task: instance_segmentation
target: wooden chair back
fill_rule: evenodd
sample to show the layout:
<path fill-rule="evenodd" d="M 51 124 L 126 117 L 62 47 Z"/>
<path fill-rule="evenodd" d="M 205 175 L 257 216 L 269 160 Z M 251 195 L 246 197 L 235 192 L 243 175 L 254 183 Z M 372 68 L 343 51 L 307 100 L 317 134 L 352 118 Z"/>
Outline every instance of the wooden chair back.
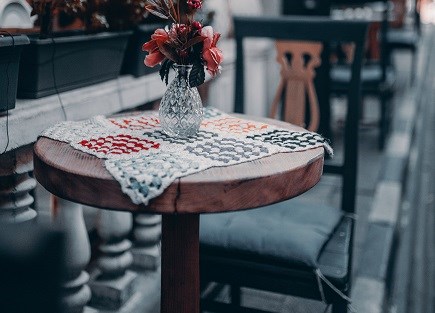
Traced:
<path fill-rule="evenodd" d="M 314 84 L 314 79 L 316 74 L 315 70 L 321 63 L 321 52 L 323 47 L 321 43 L 312 42 L 276 41 L 277 61 L 281 67 L 280 73 L 281 78 L 272 103 L 269 117 L 273 118 L 277 118 L 279 105 L 283 97 L 283 107 L 282 112 L 284 121 L 306 128 L 311 131 L 318 131 L 320 117 L 319 104 Z M 305 124 L 307 100 L 310 111 L 310 122 L 308 126 Z"/>
<path fill-rule="evenodd" d="M 244 39 L 249 37 L 254 38 L 270 38 L 278 40 L 277 46 L 278 50 L 277 57 L 281 65 L 281 80 L 272 106 L 270 115 L 274 117 L 278 114 L 278 106 L 281 90 L 287 89 L 285 99 L 283 120 L 303 126 L 305 119 L 305 96 L 308 100 L 308 106 L 311 116 L 310 123 L 306 126 L 312 130 L 317 129 L 319 119 L 318 114 L 320 108 L 316 107 L 319 103 L 315 92 L 313 82 L 315 69 L 320 66 L 321 60 L 319 56 L 323 46 L 328 47 L 331 42 L 354 43 L 354 55 L 351 66 L 351 78 L 347 98 L 347 109 L 345 121 L 343 162 L 339 164 L 327 164 L 324 168 L 324 173 L 339 174 L 342 178 L 342 189 L 341 208 L 348 213 L 354 213 L 355 209 L 357 158 L 357 138 L 360 96 L 361 89 L 360 82 L 361 69 L 365 38 L 368 22 L 335 21 L 325 17 L 300 17 L 287 16 L 278 18 L 252 17 L 234 17 L 236 49 L 235 112 L 244 113 L 244 96 L 245 92 L 244 79 Z M 304 61 L 304 55 L 309 56 L 308 61 Z M 290 53 L 292 57 L 290 62 L 288 57 Z M 328 63 L 328 59 L 322 61 Z"/>

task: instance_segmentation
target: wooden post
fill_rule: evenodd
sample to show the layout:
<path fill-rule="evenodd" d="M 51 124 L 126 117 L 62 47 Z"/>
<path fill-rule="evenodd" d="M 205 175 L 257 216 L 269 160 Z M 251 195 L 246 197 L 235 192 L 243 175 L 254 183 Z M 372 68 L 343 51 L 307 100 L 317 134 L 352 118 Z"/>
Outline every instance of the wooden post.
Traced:
<path fill-rule="evenodd" d="M 199 313 L 200 286 L 199 279 L 199 214 L 188 214 L 184 215 L 164 215 L 162 227 L 162 258 L 161 281 L 161 313 Z"/>
<path fill-rule="evenodd" d="M 53 212 L 57 212 L 54 217 L 55 223 L 65 232 L 65 255 L 66 269 L 65 282 L 63 285 L 63 294 L 62 303 L 64 308 L 64 312 L 69 313 L 80 313 L 84 311 L 86 305 L 89 301 L 91 297 L 91 292 L 88 285 L 89 275 L 84 270 L 89 263 L 91 254 L 89 240 L 83 217 L 82 205 L 58 198 L 56 202 L 57 207 L 53 208 Z"/>
<path fill-rule="evenodd" d="M 159 247 L 161 236 L 161 222 L 162 220 L 161 215 L 151 214 L 136 214 L 134 221 L 134 228 L 133 232 L 134 246 L 132 250 L 134 266 L 140 269 L 149 270 L 156 270 L 160 264 L 160 251 Z"/>
<path fill-rule="evenodd" d="M 133 264 L 133 257 L 131 251 L 132 244 L 127 238 L 132 228 L 132 215 L 128 212 L 121 212 L 104 210 L 100 210 L 99 222 L 97 226 L 97 231 L 104 243 L 100 245 L 99 249 L 102 254 L 97 261 L 98 273 L 95 278 L 91 281 L 90 285 L 92 292 L 92 297 L 91 304 L 106 309 L 117 310 L 123 306 L 131 297 L 136 292 L 136 282 L 138 275 L 127 269 Z"/>
<path fill-rule="evenodd" d="M 36 186 L 36 180 L 30 177 L 29 173 L 33 171 L 33 165 L 32 144 L 0 155 L 0 222 L 13 223 L 20 223 L 34 220 L 37 214 L 30 206 L 34 203 L 34 198 L 29 194 Z"/>

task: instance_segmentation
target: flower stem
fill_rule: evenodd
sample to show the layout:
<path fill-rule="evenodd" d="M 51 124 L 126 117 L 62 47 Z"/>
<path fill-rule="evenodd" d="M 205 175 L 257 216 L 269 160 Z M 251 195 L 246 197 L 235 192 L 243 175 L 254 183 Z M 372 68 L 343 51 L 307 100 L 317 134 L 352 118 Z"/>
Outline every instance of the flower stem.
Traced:
<path fill-rule="evenodd" d="M 180 1 L 182 0 L 178 0 L 177 3 L 178 18 L 178 23 L 182 22 L 181 21 L 180 12 Z"/>
<path fill-rule="evenodd" d="M 170 10 L 170 15 L 172 19 L 176 24 L 178 19 L 177 13 L 175 9 L 174 4 L 172 0 L 169 0 Z"/>

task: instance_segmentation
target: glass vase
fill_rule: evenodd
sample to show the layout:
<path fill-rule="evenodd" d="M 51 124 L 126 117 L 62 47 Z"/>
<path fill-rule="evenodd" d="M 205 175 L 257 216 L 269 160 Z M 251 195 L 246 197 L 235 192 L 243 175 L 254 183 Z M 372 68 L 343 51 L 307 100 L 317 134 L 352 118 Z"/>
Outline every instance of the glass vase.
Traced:
<path fill-rule="evenodd" d="M 203 111 L 202 102 L 196 87 L 190 87 L 189 82 L 189 75 L 193 65 L 179 65 L 175 64 L 174 68 L 176 72 L 176 76 L 169 85 L 160 103 L 159 114 L 160 123 L 163 130 L 167 135 L 174 137 L 182 138 L 194 136 L 197 134 L 203 117 Z"/>

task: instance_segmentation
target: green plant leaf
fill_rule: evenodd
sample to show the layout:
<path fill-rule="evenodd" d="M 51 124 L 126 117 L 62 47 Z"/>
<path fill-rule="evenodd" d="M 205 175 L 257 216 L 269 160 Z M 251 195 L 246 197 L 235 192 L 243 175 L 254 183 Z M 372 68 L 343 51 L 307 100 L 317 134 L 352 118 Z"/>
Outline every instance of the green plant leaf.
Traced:
<path fill-rule="evenodd" d="M 204 83 L 205 79 L 205 74 L 204 67 L 200 60 L 198 60 L 193 63 L 193 66 L 189 76 L 189 85 L 192 87 L 196 87 Z"/>
<path fill-rule="evenodd" d="M 169 63 L 166 73 L 165 80 L 165 84 L 168 85 L 168 82 L 169 72 L 171 68 L 174 63 L 174 62 L 170 60 Z"/>
<path fill-rule="evenodd" d="M 166 59 L 162 64 L 160 69 L 159 72 L 160 77 L 162 81 L 164 81 L 166 68 L 167 66 L 167 62 L 170 61 Z"/>
<path fill-rule="evenodd" d="M 179 57 L 177 53 L 174 48 L 170 45 L 165 43 L 165 44 L 160 45 L 159 48 L 160 52 L 167 58 L 173 61 L 173 62 L 177 62 L 179 61 Z"/>
<path fill-rule="evenodd" d="M 172 66 L 175 63 L 167 58 L 162 64 L 160 69 L 159 72 L 162 82 L 163 80 L 167 86 L 168 84 L 168 79 L 169 71 Z"/>
<path fill-rule="evenodd" d="M 205 40 L 205 38 L 200 36 L 197 36 L 193 38 L 188 41 L 184 47 L 186 49 L 191 47 L 192 46 Z"/>

